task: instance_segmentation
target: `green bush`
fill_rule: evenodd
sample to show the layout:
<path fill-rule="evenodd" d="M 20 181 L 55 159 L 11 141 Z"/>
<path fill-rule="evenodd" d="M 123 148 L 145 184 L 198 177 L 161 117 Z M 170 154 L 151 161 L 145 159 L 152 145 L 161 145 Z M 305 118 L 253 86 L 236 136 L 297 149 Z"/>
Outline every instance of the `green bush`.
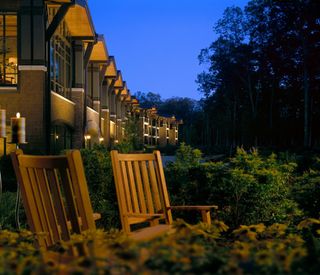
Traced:
<path fill-rule="evenodd" d="M 94 211 L 100 213 L 102 217 L 97 224 L 105 228 L 118 227 L 120 226 L 120 220 L 118 212 L 118 208 L 115 187 L 113 177 L 110 153 L 103 145 L 96 145 L 91 149 L 82 149 L 81 153 L 83 160 L 87 182 L 89 189 L 90 196 L 93 206 Z"/>
<path fill-rule="evenodd" d="M 274 154 L 266 158 L 260 157 L 256 151 L 248 153 L 239 148 L 234 158 L 231 158 L 229 162 L 206 163 L 189 167 L 176 164 L 170 165 L 166 170 L 168 185 L 170 192 L 172 204 L 187 204 L 192 205 L 215 204 L 219 206 L 219 216 L 234 228 L 242 224 L 249 224 L 263 222 L 269 224 L 275 222 L 291 221 L 294 216 L 301 214 L 296 204 L 291 197 L 291 189 L 293 173 L 296 166 L 294 163 L 279 163 Z"/>
<path fill-rule="evenodd" d="M 16 197 L 16 193 L 10 192 L 5 192 L 1 194 L 0 195 L 0 229 L 13 229 L 16 227 L 15 220 L 15 211 Z"/>
<path fill-rule="evenodd" d="M 312 170 L 307 171 L 302 175 L 296 179 L 292 192 L 293 193 L 293 197 L 297 202 L 307 217 L 311 217 L 318 218 L 320 215 L 320 170 Z"/>
<path fill-rule="evenodd" d="M 185 144 L 186 143 L 181 143 L 181 144 L 177 150 L 176 151 L 176 160 L 175 164 L 176 166 L 187 167 L 191 167 L 196 166 L 200 163 L 201 159 L 202 152 L 198 149 L 194 149 L 190 146 Z"/>
<path fill-rule="evenodd" d="M 39 250 L 34 247 L 34 235 L 27 231 L 13 232 L 5 230 L 0 231 L 0 274 L 280 274 L 319 274 L 320 270 L 319 259 L 320 255 L 319 244 L 319 236 L 320 220 L 314 219 L 307 219 L 302 221 L 296 226 L 289 226 L 285 224 L 274 224 L 267 226 L 263 224 L 243 225 L 232 231 L 222 222 L 215 220 L 212 226 L 203 224 L 191 225 L 179 220 L 175 225 L 176 232 L 164 235 L 147 242 L 135 242 L 117 231 L 112 230 L 108 232 L 96 231 L 74 236 L 70 242 L 57 244 L 54 250 L 64 254 L 65 246 L 82 243 L 90 247 L 94 241 L 96 249 L 89 249 L 87 257 L 76 257 L 75 261 L 70 261 L 66 264 L 62 261 L 52 261 L 46 262 Z"/>

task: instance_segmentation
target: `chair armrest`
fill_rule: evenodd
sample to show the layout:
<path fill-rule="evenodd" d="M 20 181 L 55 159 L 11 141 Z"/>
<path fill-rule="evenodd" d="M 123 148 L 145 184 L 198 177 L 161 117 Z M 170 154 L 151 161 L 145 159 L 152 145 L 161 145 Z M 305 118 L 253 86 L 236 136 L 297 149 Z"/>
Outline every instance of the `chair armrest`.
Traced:
<path fill-rule="evenodd" d="M 193 210 L 204 211 L 210 211 L 212 209 L 218 209 L 218 206 L 214 205 L 202 206 L 190 206 L 186 205 L 188 206 L 170 206 L 170 209 L 175 210 L 189 211 Z"/>
<path fill-rule="evenodd" d="M 202 218 L 202 222 L 207 224 L 211 224 L 211 212 L 210 214 L 211 209 L 218 209 L 218 206 L 214 205 L 211 205 L 207 206 L 170 206 L 170 209 L 173 210 L 191 211 L 192 210 L 200 211 L 201 213 Z"/>
<path fill-rule="evenodd" d="M 93 217 L 94 221 L 96 221 L 100 219 L 101 219 L 101 214 L 99 213 L 93 213 Z M 72 225 L 70 221 L 67 221 L 67 225 L 70 230 L 72 227 Z M 80 216 L 78 219 L 80 225 L 82 225 L 82 220 Z"/>
<path fill-rule="evenodd" d="M 101 214 L 99 213 L 93 213 L 93 217 L 94 221 L 101 219 Z"/>

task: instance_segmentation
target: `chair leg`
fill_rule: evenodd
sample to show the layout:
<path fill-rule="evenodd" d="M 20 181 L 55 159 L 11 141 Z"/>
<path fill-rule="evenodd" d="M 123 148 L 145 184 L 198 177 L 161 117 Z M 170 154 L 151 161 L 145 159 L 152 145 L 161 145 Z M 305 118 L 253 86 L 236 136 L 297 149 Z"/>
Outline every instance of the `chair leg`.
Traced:
<path fill-rule="evenodd" d="M 211 217 L 210 210 L 202 210 L 201 213 L 203 223 L 210 224 L 211 224 Z"/>

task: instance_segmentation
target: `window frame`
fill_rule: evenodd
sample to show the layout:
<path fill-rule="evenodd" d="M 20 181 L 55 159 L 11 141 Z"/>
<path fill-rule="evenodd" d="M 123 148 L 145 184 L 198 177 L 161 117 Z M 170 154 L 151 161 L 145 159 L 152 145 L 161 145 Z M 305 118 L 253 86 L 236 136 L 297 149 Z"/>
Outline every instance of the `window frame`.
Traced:
<path fill-rule="evenodd" d="M 15 46 L 16 50 L 16 54 L 15 59 L 16 57 L 15 71 L 12 73 L 8 73 L 8 75 L 13 75 L 16 83 L 6 83 L 5 81 L 7 73 L 6 72 L 6 66 L 7 68 L 6 59 L 6 53 L 1 53 L 0 51 L 0 62 L 2 65 L 4 69 L 4 81 L 0 81 L 0 91 L 4 88 L 17 88 L 19 83 L 19 32 L 18 28 L 19 24 L 19 17 L 18 12 L 12 12 L 4 11 L 0 10 L 0 17 L 2 17 L 3 21 L 3 25 L 0 29 L 0 37 L 2 37 L 3 41 L 0 45 L 0 50 L 1 48 L 3 49 L 7 47 L 6 44 L 7 39 L 6 32 L 6 17 L 9 16 L 15 16 L 16 20 L 16 37 L 15 35 L 16 42 Z"/>

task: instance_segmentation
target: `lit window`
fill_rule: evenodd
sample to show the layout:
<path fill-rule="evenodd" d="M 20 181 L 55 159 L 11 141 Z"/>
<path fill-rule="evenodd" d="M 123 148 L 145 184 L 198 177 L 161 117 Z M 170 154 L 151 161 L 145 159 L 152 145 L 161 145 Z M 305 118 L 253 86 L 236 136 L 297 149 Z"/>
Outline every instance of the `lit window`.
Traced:
<path fill-rule="evenodd" d="M 0 13 L 0 85 L 16 85 L 18 80 L 18 70 L 17 66 L 18 62 L 17 57 L 17 15 L 3 14 Z"/>

